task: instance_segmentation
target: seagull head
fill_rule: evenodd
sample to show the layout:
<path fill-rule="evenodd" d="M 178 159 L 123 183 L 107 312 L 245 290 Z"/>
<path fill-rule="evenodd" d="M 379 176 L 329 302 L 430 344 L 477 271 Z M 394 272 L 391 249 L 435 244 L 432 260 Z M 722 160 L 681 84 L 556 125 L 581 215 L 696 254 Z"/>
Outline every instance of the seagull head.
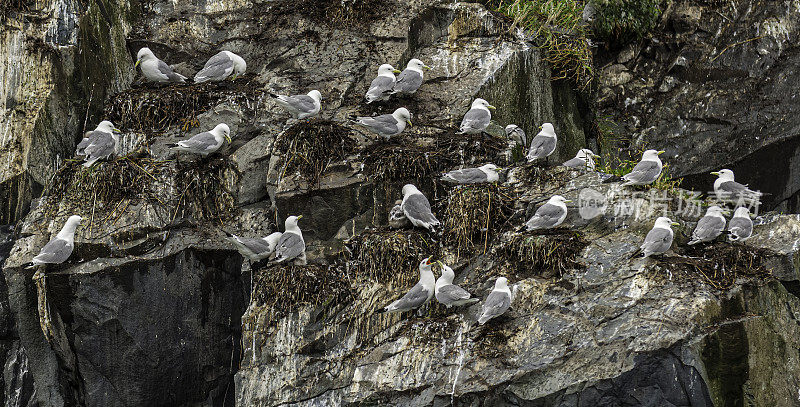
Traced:
<path fill-rule="evenodd" d="M 448 266 L 442 262 L 441 261 L 437 261 L 441 268 L 441 272 L 442 274 L 441 278 L 448 283 L 452 284 L 453 281 L 455 276 L 453 269 Z"/>
<path fill-rule="evenodd" d="M 721 169 L 721 170 L 713 172 L 710 173 L 713 175 L 717 175 L 719 179 L 721 179 L 727 181 L 734 181 L 734 174 L 732 170 L 726 169 Z"/>
<path fill-rule="evenodd" d="M 430 70 L 431 68 L 425 64 L 420 60 L 415 58 L 410 60 L 407 65 L 407 69 L 410 69 L 418 72 L 422 72 L 422 69 L 426 69 Z"/>
<path fill-rule="evenodd" d="M 107 133 L 121 133 L 121 131 L 114 126 L 112 122 L 105 120 L 99 123 L 95 130 L 97 131 L 101 131 Z"/>
<path fill-rule="evenodd" d="M 247 69 L 247 65 L 245 60 L 236 54 L 232 52 L 228 51 L 222 51 L 232 60 L 234 69 L 235 76 L 243 75 Z"/>
<path fill-rule="evenodd" d="M 706 216 L 715 216 L 724 217 L 724 213 L 726 213 L 726 211 L 722 208 L 718 206 L 714 205 L 709 207 L 706 212 Z"/>
<path fill-rule="evenodd" d="M 307 95 L 319 103 L 322 99 L 321 93 L 317 90 L 313 90 L 309 92 L 308 93 Z"/>
<path fill-rule="evenodd" d="M 299 215 L 295 216 L 290 216 L 286 218 L 285 223 L 285 230 L 288 231 L 294 231 L 299 230 L 298 223 L 298 221 L 304 216 L 302 215 Z"/>
<path fill-rule="evenodd" d="M 477 109 L 495 110 L 496 108 L 490 104 L 485 100 L 480 98 L 476 98 L 472 103 L 471 107 L 472 109 L 479 108 Z"/>
<path fill-rule="evenodd" d="M 496 164 L 491 163 L 478 167 L 482 170 L 487 171 L 492 171 L 497 172 L 500 168 L 495 165 Z"/>
<path fill-rule="evenodd" d="M 430 257 L 423 259 L 420 263 L 419 267 L 421 271 L 430 272 L 432 273 L 432 270 L 431 270 L 433 262 L 430 259 Z"/>
<path fill-rule="evenodd" d="M 383 64 L 379 67 L 378 72 L 378 76 L 388 76 L 394 78 L 394 74 L 399 73 L 401 72 L 392 66 L 393 65 L 387 64 Z"/>
<path fill-rule="evenodd" d="M 543 123 L 540 127 L 541 131 L 546 135 L 551 136 L 556 136 L 555 132 L 554 127 L 551 123 Z"/>
<path fill-rule="evenodd" d="M 224 123 L 219 123 L 211 132 L 216 135 L 221 136 L 223 136 L 230 144 L 232 141 L 230 135 L 230 130 L 228 126 Z"/>
<path fill-rule="evenodd" d="M 498 277 L 495 283 L 495 290 L 499 290 L 508 289 L 507 281 L 507 277 Z"/>
<path fill-rule="evenodd" d="M 572 202 L 560 195 L 554 195 L 547 201 L 550 203 L 559 206 L 566 207 L 566 203 Z"/>
<path fill-rule="evenodd" d="M 414 185 L 410 184 L 407 184 L 403 186 L 402 191 L 403 196 L 407 196 L 415 194 L 420 194 L 420 191 Z"/>
<path fill-rule="evenodd" d="M 411 119 L 411 114 L 406 108 L 402 107 L 397 109 L 392 113 L 392 114 L 395 119 L 399 121 L 407 122 L 409 126 L 412 126 Z"/>
<path fill-rule="evenodd" d="M 156 59 L 155 55 L 153 53 L 148 47 L 144 47 L 139 50 L 137 54 L 137 60 L 134 67 L 138 67 L 139 64 L 144 61 L 152 59 Z"/>
<path fill-rule="evenodd" d="M 599 158 L 600 156 L 592 152 L 592 150 L 588 149 L 580 149 L 576 155 L 576 158 L 582 159 L 586 161 L 588 161 L 588 159 L 595 158 Z"/>
<path fill-rule="evenodd" d="M 733 216 L 734 218 L 738 217 L 741 218 L 750 218 L 750 213 L 748 208 L 746 207 L 738 207 L 735 211 Z"/>
<path fill-rule="evenodd" d="M 660 217 L 655 220 L 654 228 L 671 229 L 672 224 L 673 225 L 680 225 L 676 222 L 673 222 L 670 218 L 666 217 Z"/>
<path fill-rule="evenodd" d="M 642 157 L 642 161 L 659 161 L 660 163 L 659 155 L 664 153 L 664 151 L 662 150 L 654 150 L 650 149 L 652 150 L 647 150 L 643 152 Z"/>
<path fill-rule="evenodd" d="M 505 127 L 505 131 L 507 135 L 509 135 L 513 133 L 515 131 L 521 128 L 514 124 L 510 124 Z"/>

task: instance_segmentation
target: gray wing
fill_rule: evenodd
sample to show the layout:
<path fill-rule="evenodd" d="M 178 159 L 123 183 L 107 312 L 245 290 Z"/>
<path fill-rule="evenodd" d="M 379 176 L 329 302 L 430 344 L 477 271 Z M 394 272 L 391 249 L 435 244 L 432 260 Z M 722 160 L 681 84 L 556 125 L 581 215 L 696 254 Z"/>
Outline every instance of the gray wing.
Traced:
<path fill-rule="evenodd" d="M 746 239 L 752 235 L 753 227 L 753 223 L 751 219 L 747 218 L 738 217 L 734 217 L 729 221 L 728 226 L 728 231 L 730 231 L 734 238 L 731 240 Z"/>
<path fill-rule="evenodd" d="M 489 124 L 491 119 L 491 115 L 487 110 L 481 109 L 470 109 L 463 118 L 460 127 L 461 132 L 466 132 L 473 130 L 483 131 Z"/>
<path fill-rule="evenodd" d="M 509 138 L 513 139 L 516 143 L 520 144 L 524 149 L 527 144 L 527 137 L 523 129 L 517 126 L 513 128 L 511 132 L 507 134 Z"/>
<path fill-rule="evenodd" d="M 721 234 L 725 227 L 725 220 L 716 216 L 705 216 L 699 220 L 693 232 L 692 237 L 692 241 L 707 241 L 712 240 Z"/>
<path fill-rule="evenodd" d="M 75 155 L 85 155 L 84 149 L 90 144 L 90 141 L 88 137 L 84 137 L 79 143 L 76 147 Z"/>
<path fill-rule="evenodd" d="M 471 294 L 457 285 L 450 284 L 439 288 L 436 294 L 436 297 L 439 302 L 446 305 L 457 301 L 469 299 L 471 296 Z"/>
<path fill-rule="evenodd" d="M 184 78 L 183 76 L 178 74 L 174 72 L 172 68 L 163 61 L 159 59 L 158 62 L 158 68 L 159 72 L 167 77 L 170 81 L 181 82 Z"/>
<path fill-rule="evenodd" d="M 421 194 L 414 194 L 407 198 L 403 205 L 403 211 L 407 218 L 433 225 L 439 224 L 439 222 L 433 214 L 429 202 L 425 196 Z"/>
<path fill-rule="evenodd" d="M 55 263 L 53 264 L 61 263 L 67 260 L 71 254 L 74 246 L 69 245 L 67 241 L 57 238 L 55 238 L 49 242 L 43 247 L 38 255 L 33 259 L 35 263 Z"/>
<path fill-rule="evenodd" d="M 670 249 L 673 239 L 673 235 L 668 230 L 661 228 L 655 228 L 650 230 L 646 236 L 641 248 L 646 256 L 654 253 L 658 254 L 663 253 Z"/>
<path fill-rule="evenodd" d="M 305 251 L 305 243 L 301 237 L 294 233 L 284 233 L 279 240 L 275 250 L 277 260 L 290 260 L 302 255 Z"/>
<path fill-rule="evenodd" d="M 651 183 L 655 181 L 661 173 L 661 169 L 656 161 L 641 161 L 635 165 L 631 172 L 623 176 L 625 180 L 637 183 Z"/>
<path fill-rule="evenodd" d="M 588 167 L 585 161 L 578 158 L 573 158 L 561 164 L 564 165 L 562 166 L 573 168 L 577 168 L 579 169 Z"/>
<path fill-rule="evenodd" d="M 114 153 L 116 144 L 111 134 L 100 132 L 92 132 L 95 133 L 100 133 L 100 135 L 95 137 L 94 133 L 89 140 L 89 145 L 85 147 L 84 154 L 88 159 L 95 158 L 101 158 L 106 157 Z"/>
<path fill-rule="evenodd" d="M 284 96 L 280 97 L 283 102 L 295 109 L 301 112 L 306 113 L 313 111 L 316 107 L 314 99 L 307 95 L 299 95 L 297 96 Z"/>
<path fill-rule="evenodd" d="M 372 81 L 368 90 L 366 94 L 366 98 L 370 101 L 378 100 L 386 98 L 392 92 L 395 82 L 391 77 L 383 76 L 378 76 Z"/>
<path fill-rule="evenodd" d="M 229 76 L 233 70 L 233 62 L 224 52 L 220 52 L 209 59 L 206 63 L 203 69 L 200 70 L 195 76 L 195 82 L 201 82 L 207 80 L 221 80 Z"/>
<path fill-rule="evenodd" d="M 395 93 L 405 93 L 410 94 L 416 92 L 421 85 L 423 81 L 423 77 L 417 71 L 406 69 L 400 73 L 395 84 L 393 89 Z"/>
<path fill-rule="evenodd" d="M 209 148 L 217 145 L 217 141 L 213 134 L 209 132 L 204 132 L 196 135 L 187 140 L 180 141 L 178 145 L 187 149 L 199 152 L 206 152 Z"/>
<path fill-rule="evenodd" d="M 386 114 L 374 117 L 361 117 L 357 118 L 358 122 L 375 132 L 381 135 L 393 135 L 398 133 L 398 124 L 396 119 L 390 114 Z"/>
<path fill-rule="evenodd" d="M 556 142 L 556 138 L 537 134 L 532 141 L 528 154 L 528 158 L 543 158 L 550 155 L 555 150 Z"/>
<path fill-rule="evenodd" d="M 482 307 L 482 314 L 478 321 L 482 324 L 490 319 L 501 315 L 507 311 L 510 307 L 511 299 L 507 293 L 499 291 L 492 291 L 488 296 Z"/>
<path fill-rule="evenodd" d="M 405 311 L 419 307 L 425 303 L 428 299 L 429 294 L 422 284 L 417 283 L 411 290 L 398 300 L 387 306 L 387 311 Z"/>
<path fill-rule="evenodd" d="M 737 199 L 741 198 L 750 199 L 758 199 L 761 194 L 755 191 L 751 190 L 744 185 L 734 181 L 728 181 L 720 184 L 719 189 L 720 198 L 725 199 Z"/>
<path fill-rule="evenodd" d="M 464 169 L 451 171 L 446 174 L 442 177 L 443 180 L 455 182 L 460 184 L 479 183 L 486 182 L 488 178 L 487 177 L 486 173 L 477 168 L 468 168 Z"/>
<path fill-rule="evenodd" d="M 249 238 L 237 237 L 236 240 L 241 244 L 251 251 L 256 254 L 266 253 L 271 251 L 268 243 L 264 239 L 256 238 Z"/>
<path fill-rule="evenodd" d="M 564 209 L 556 205 L 547 203 L 539 207 L 532 218 L 527 223 L 528 228 L 531 229 L 549 228 L 554 226 L 564 215 Z"/>

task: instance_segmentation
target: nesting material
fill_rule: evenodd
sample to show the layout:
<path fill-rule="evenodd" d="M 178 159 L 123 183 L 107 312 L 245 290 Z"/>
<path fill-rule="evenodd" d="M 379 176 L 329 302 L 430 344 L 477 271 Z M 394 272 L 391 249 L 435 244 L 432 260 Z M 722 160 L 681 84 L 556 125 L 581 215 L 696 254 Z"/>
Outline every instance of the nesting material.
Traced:
<path fill-rule="evenodd" d="M 568 272 L 578 269 L 585 269 L 585 265 L 579 262 L 578 258 L 583 250 L 589 243 L 578 232 L 562 229 L 555 229 L 544 232 L 540 231 L 535 234 L 527 233 L 517 233 L 512 235 L 508 241 L 503 243 L 497 250 L 497 254 L 506 260 L 506 267 L 515 276 L 515 280 L 534 276 L 538 276 L 546 278 L 559 277 Z"/>
<path fill-rule="evenodd" d="M 357 147 L 357 142 L 351 136 L 350 130 L 333 121 L 325 120 L 317 120 L 308 122 L 301 122 L 287 130 L 277 141 L 277 149 L 286 155 L 286 174 L 298 172 L 304 177 L 310 186 L 318 186 L 320 178 L 327 168 L 333 163 L 344 160 L 347 156 L 355 152 Z"/>
<path fill-rule="evenodd" d="M 228 161 L 220 159 L 213 159 L 205 161 L 178 162 L 175 180 L 177 191 L 176 213 L 184 217 L 188 215 L 202 219 L 227 219 L 232 215 L 235 209 L 236 201 L 231 191 L 235 184 L 236 171 Z"/>
<path fill-rule="evenodd" d="M 426 232 L 413 229 L 408 230 L 378 230 L 366 231 L 353 237 L 348 243 L 349 251 L 348 255 L 351 266 L 351 272 L 355 279 L 364 279 L 394 286 L 411 287 L 419 278 L 418 267 L 421 259 L 428 257 L 435 257 L 439 251 L 439 244 Z"/>
<path fill-rule="evenodd" d="M 445 204 L 443 235 L 446 243 L 455 247 L 457 251 L 480 251 L 485 252 L 491 239 L 496 233 L 501 232 L 514 211 L 515 195 L 510 187 L 497 184 L 481 184 L 477 185 L 467 185 L 454 187 L 448 194 Z"/>
<path fill-rule="evenodd" d="M 680 247 L 676 249 L 677 255 L 654 257 L 656 267 L 667 272 L 674 278 L 685 281 L 699 281 L 718 289 L 727 289 L 733 286 L 738 277 L 768 279 L 772 277 L 764 261 L 775 255 L 771 250 L 748 247 L 743 245 L 720 242 L 707 245 Z"/>

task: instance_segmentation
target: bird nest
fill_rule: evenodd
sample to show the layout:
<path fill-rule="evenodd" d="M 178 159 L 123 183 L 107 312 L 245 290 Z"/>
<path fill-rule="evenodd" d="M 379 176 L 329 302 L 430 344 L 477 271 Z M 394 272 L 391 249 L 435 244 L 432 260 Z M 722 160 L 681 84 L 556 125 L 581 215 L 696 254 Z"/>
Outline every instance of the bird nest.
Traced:
<path fill-rule="evenodd" d="M 464 250 L 471 251 L 482 247 L 485 253 L 492 236 L 501 230 L 513 213 L 515 197 L 512 188 L 496 184 L 471 185 L 457 186 L 450 191 L 445 202 L 443 234 L 446 243 L 455 247 L 458 252 Z"/>
<path fill-rule="evenodd" d="M 4 21 L 11 13 L 27 11 L 29 9 L 28 5 L 29 1 L 27 0 L 0 0 L 0 21 Z"/>
<path fill-rule="evenodd" d="M 673 277 L 685 281 L 694 281 L 699 280 L 718 289 L 728 289 L 741 277 L 753 277 L 765 279 L 772 277 L 765 262 L 776 254 L 768 249 L 755 248 L 739 244 L 733 244 L 725 242 L 719 242 L 708 245 L 698 245 L 676 248 L 677 256 L 654 256 L 655 266 L 666 271 Z"/>
<path fill-rule="evenodd" d="M 585 269 L 585 265 L 580 262 L 578 258 L 589 242 L 578 232 L 562 229 L 556 229 L 547 231 L 540 231 L 533 235 L 529 232 L 513 234 L 509 239 L 498 247 L 496 253 L 506 260 L 505 268 L 517 279 L 538 276 L 546 278 L 559 277 L 568 272 L 578 269 Z"/>
<path fill-rule="evenodd" d="M 561 166 L 548 168 L 542 167 L 537 163 L 527 163 L 519 167 L 517 178 L 526 186 L 537 186 L 541 189 L 547 188 L 547 191 L 554 191 L 563 187 L 570 181 L 574 179 L 576 170 Z"/>
<path fill-rule="evenodd" d="M 363 232 L 350 239 L 347 244 L 349 250 L 346 257 L 351 267 L 351 271 L 359 279 L 365 279 L 395 286 L 407 286 L 418 279 L 418 267 L 421 260 L 427 257 L 435 257 L 439 251 L 439 244 L 433 240 L 427 232 L 414 229 L 410 230 L 372 230 Z"/>
<path fill-rule="evenodd" d="M 347 274 L 341 268 L 332 266 L 307 265 L 302 266 L 282 264 L 253 269 L 253 285 L 251 303 L 257 306 L 266 306 L 270 315 L 268 319 L 272 324 L 302 306 L 317 307 L 350 302 L 354 297 Z"/>
<path fill-rule="evenodd" d="M 398 5 L 393 1 L 361 0 L 339 0 L 335 1 L 319 0 L 302 0 L 298 1 L 280 3 L 270 10 L 270 14 L 276 15 L 297 13 L 318 23 L 337 28 L 361 29 L 369 27 L 372 22 L 382 19 L 386 15 L 391 13 Z"/>
<path fill-rule="evenodd" d="M 163 131 L 172 126 L 179 126 L 184 132 L 197 125 L 196 117 L 224 100 L 229 100 L 237 104 L 250 106 L 249 101 L 259 99 L 264 93 L 255 81 L 243 77 L 235 81 L 207 82 L 196 84 L 180 84 L 157 87 L 142 87 L 130 89 L 113 95 L 107 103 L 106 117 L 119 127 L 129 131 L 149 133 Z"/>
<path fill-rule="evenodd" d="M 299 172 L 306 180 L 311 187 L 318 184 L 322 175 L 331 164 L 343 160 L 349 155 L 356 151 L 357 143 L 351 136 L 351 130 L 335 122 L 328 120 L 316 120 L 308 122 L 301 122 L 287 130 L 277 141 L 277 150 L 282 152 L 287 159 L 285 173 Z"/>
<path fill-rule="evenodd" d="M 178 187 L 177 208 L 175 214 L 181 213 L 182 216 L 186 216 L 187 212 L 197 218 L 204 219 L 214 219 L 218 220 L 229 218 L 235 210 L 236 201 L 231 191 L 235 188 L 238 177 L 238 173 L 231 163 L 221 158 L 183 163 L 178 161 L 175 182 Z"/>

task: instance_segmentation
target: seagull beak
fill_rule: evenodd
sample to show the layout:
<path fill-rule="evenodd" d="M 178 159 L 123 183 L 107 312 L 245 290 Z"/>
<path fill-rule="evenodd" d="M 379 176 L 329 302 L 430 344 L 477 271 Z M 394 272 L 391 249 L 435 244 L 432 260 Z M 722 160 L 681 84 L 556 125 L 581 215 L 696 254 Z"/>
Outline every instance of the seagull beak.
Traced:
<path fill-rule="evenodd" d="M 392 72 L 396 74 L 400 74 L 401 72 L 400 70 L 394 69 Z"/>
<path fill-rule="evenodd" d="M 671 222 L 671 225 L 677 226 L 681 225 L 677 222 Z"/>
<path fill-rule="evenodd" d="M 141 61 L 142 60 L 137 60 L 134 66 L 136 68 L 140 65 Z"/>
<path fill-rule="evenodd" d="M 407 122 L 410 127 L 413 127 L 411 120 L 408 120 Z"/>
<path fill-rule="evenodd" d="M 298 220 L 303 218 L 303 215 L 298 215 L 297 218 Z"/>
<path fill-rule="evenodd" d="M 423 69 L 424 68 L 428 70 L 430 70 L 433 68 L 429 67 L 431 66 L 423 65 Z"/>
<path fill-rule="evenodd" d="M 232 143 L 232 140 L 230 136 L 227 136 L 225 137 L 229 144 Z"/>
<path fill-rule="evenodd" d="M 592 156 L 595 158 L 600 158 L 601 156 L 597 154 L 592 153 Z"/>
<path fill-rule="evenodd" d="M 122 131 L 117 128 L 113 128 L 112 131 L 114 133 L 122 133 Z"/>
<path fill-rule="evenodd" d="M 568 203 L 570 203 L 574 201 L 572 200 L 566 200 L 563 202 Z"/>
<path fill-rule="evenodd" d="M 717 171 L 712 172 L 709 174 L 714 175 L 720 176 L 719 175 L 721 174 Z"/>
<path fill-rule="evenodd" d="M 487 105 L 487 108 L 492 110 L 496 110 L 496 107 L 495 107 L 491 105 Z"/>
<path fill-rule="evenodd" d="M 660 155 L 666 152 L 663 150 L 661 150 L 656 153 L 659 155 Z"/>

